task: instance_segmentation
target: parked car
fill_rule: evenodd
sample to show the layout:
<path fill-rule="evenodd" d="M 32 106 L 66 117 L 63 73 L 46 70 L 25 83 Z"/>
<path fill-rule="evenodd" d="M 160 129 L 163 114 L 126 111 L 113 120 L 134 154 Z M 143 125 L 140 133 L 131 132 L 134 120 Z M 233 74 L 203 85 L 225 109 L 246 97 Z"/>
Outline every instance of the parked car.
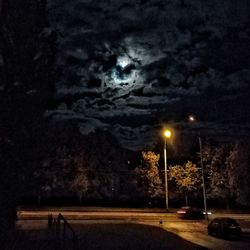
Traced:
<path fill-rule="evenodd" d="M 180 217 L 184 219 L 202 219 L 204 218 L 204 214 L 202 210 L 198 208 L 197 208 L 186 206 L 187 207 L 183 207 L 178 210 L 177 213 L 179 216 Z"/>
<path fill-rule="evenodd" d="M 209 223 L 208 228 L 208 234 L 223 238 L 227 238 L 231 237 L 240 238 L 241 234 L 242 231 L 240 226 L 236 220 L 231 218 L 215 218 Z"/>

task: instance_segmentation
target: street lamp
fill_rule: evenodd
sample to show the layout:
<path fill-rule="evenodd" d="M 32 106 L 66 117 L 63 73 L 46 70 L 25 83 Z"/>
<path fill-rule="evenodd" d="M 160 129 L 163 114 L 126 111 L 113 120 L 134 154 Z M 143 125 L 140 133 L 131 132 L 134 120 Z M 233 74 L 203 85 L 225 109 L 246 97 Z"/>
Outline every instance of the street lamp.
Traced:
<path fill-rule="evenodd" d="M 167 166 L 167 151 L 166 149 L 167 139 L 170 139 L 172 135 L 172 132 L 168 129 L 167 128 L 164 132 L 164 166 L 165 172 L 164 170 L 165 174 L 165 189 L 166 205 L 166 209 L 168 209 L 169 208 L 168 203 L 168 183 Z"/>
<path fill-rule="evenodd" d="M 201 165 L 202 179 L 203 193 L 204 207 L 205 217 L 208 222 L 207 206 L 206 190 L 205 185 L 204 170 L 203 161 L 202 144 L 202 140 L 200 134 L 198 137 L 199 142 L 200 156 Z M 195 122 L 196 120 L 194 116 L 189 116 L 189 121 L 191 122 Z"/>

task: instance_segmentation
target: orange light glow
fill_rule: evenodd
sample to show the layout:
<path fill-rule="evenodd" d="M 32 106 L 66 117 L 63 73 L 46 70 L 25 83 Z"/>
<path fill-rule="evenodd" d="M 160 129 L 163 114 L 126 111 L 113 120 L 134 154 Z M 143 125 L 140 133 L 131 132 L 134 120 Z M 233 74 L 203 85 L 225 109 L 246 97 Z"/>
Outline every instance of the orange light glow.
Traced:
<path fill-rule="evenodd" d="M 171 138 L 172 133 L 171 132 L 170 130 L 165 130 L 164 132 L 164 136 L 167 138 Z"/>

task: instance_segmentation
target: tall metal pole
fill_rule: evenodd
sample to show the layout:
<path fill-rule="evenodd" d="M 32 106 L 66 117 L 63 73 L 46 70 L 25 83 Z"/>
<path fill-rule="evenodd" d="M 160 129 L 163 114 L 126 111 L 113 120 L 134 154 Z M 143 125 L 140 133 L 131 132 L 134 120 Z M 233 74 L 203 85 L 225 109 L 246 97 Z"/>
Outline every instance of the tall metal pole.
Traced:
<path fill-rule="evenodd" d="M 202 178 L 203 194 L 204 204 L 205 218 L 208 222 L 207 206 L 206 191 L 205 185 L 204 172 L 203 160 L 202 147 L 202 141 L 200 136 L 197 138 L 199 139 L 200 155 L 201 164 Z"/>
<path fill-rule="evenodd" d="M 165 175 L 165 187 L 166 203 L 166 208 L 168 211 L 169 206 L 168 208 L 168 182 L 167 167 L 167 159 L 166 144 L 166 139 L 165 137 L 164 144 L 164 159 Z"/>

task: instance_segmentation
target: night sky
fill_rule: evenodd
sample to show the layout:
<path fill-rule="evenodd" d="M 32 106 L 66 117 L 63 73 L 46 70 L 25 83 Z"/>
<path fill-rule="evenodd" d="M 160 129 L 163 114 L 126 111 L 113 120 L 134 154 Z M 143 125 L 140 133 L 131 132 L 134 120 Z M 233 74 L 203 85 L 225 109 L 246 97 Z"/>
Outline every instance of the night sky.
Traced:
<path fill-rule="evenodd" d="M 0 188 L 0 232 L 4 231 L 3 220 L 6 226 L 21 197 L 40 196 L 43 190 L 49 197 L 72 194 L 71 184 L 79 174 L 85 173 L 89 179 L 90 187 L 86 197 L 97 199 L 102 198 L 129 199 L 143 194 L 136 180 L 134 169 L 143 161 L 139 160 L 142 150 L 152 150 L 161 155 L 159 164 L 161 173 L 163 168 L 163 128 L 169 126 L 175 131 L 171 147 L 168 143 L 168 164 L 182 164 L 185 160 L 199 161 L 196 156 L 199 149 L 198 136 L 202 139 L 203 145 L 210 144 L 217 150 L 216 145 L 235 145 L 240 142 L 237 148 L 239 164 L 231 177 L 236 173 L 240 181 L 239 189 L 245 203 L 249 204 L 248 176 L 249 170 L 250 110 L 250 0 L 83 0 L 0 0 L 0 157 L 1 161 Z M 196 123 L 189 123 L 187 117 L 192 114 L 196 119 Z M 225 150 L 231 151 L 232 147 L 226 146 Z"/>
<path fill-rule="evenodd" d="M 167 124 L 188 132 L 195 128 L 208 136 L 214 136 L 218 138 L 240 138 L 249 136 L 250 124 L 249 108 L 250 80 L 250 5 L 247 0 L 235 1 L 231 0 L 223 1 L 211 0 L 207 1 L 183 0 L 162 1 L 158 0 L 112 0 L 102 1 L 78 0 L 72 1 L 48 0 L 49 21 L 51 26 L 47 31 L 55 30 L 58 35 L 57 41 L 58 47 L 55 67 L 59 73 L 56 81 L 55 106 L 46 112 L 46 116 L 58 121 L 76 121 L 82 134 L 87 135 L 98 129 L 109 131 L 117 137 L 123 146 L 132 149 L 140 149 L 145 146 L 153 145 L 159 138 L 160 130 Z M 186 122 L 188 114 L 194 114 L 199 122 L 192 126 Z"/>

